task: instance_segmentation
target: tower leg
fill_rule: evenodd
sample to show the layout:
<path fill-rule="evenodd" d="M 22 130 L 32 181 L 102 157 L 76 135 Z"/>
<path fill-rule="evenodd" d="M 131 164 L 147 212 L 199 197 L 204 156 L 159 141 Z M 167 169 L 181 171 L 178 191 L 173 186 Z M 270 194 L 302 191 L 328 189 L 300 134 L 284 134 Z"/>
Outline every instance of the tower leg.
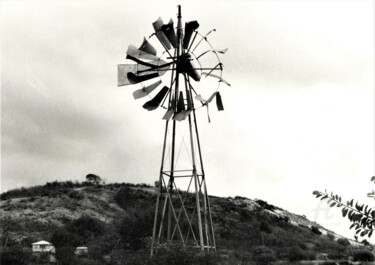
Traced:
<path fill-rule="evenodd" d="M 192 124 L 191 117 L 190 115 L 188 116 L 189 128 L 190 139 L 193 169 L 193 175 L 195 184 L 196 202 L 197 211 L 198 225 L 199 232 L 200 246 L 200 247 L 203 252 L 204 248 L 203 233 L 201 216 L 200 201 L 200 189 L 198 183 L 198 178 L 196 168 L 195 155 L 194 146 L 194 142 L 192 130 Z"/>
<path fill-rule="evenodd" d="M 157 195 L 157 196 L 154 219 L 153 230 L 151 246 L 151 251 L 150 256 L 152 257 L 153 255 L 155 242 L 156 236 L 157 219 L 159 206 L 160 194 L 159 192 Z M 159 181 L 159 185 L 160 187 L 160 183 Z"/>

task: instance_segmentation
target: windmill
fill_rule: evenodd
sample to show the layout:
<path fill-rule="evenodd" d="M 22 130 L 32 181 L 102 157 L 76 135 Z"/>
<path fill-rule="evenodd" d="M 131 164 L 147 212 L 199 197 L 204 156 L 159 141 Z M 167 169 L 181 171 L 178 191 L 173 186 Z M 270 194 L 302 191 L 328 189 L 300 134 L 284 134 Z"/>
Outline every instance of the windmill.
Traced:
<path fill-rule="evenodd" d="M 231 86 L 222 77 L 223 67 L 218 54 L 224 54 L 228 49 L 215 49 L 208 40 L 208 36 L 216 30 L 214 29 L 203 35 L 198 32 L 199 25 L 197 21 L 186 22 L 182 27 L 181 7 L 178 5 L 177 22 L 176 29 L 172 18 L 166 25 L 160 17 L 153 23 L 154 33 L 142 42 L 139 48 L 132 45 L 128 47 L 126 59 L 131 60 L 130 64 L 118 64 L 118 86 L 140 84 L 141 88 L 133 92 L 134 99 L 151 98 L 143 104 L 143 108 L 150 111 L 160 108 L 164 109 L 165 130 L 156 204 L 151 246 L 151 256 L 160 249 L 177 247 L 190 248 L 196 248 L 202 251 L 216 251 L 216 246 L 209 199 L 208 195 L 196 117 L 196 112 L 198 108 L 206 107 L 209 122 L 209 106 L 214 99 L 219 111 L 224 110 L 219 88 L 222 83 Z M 184 147 L 188 157 L 182 160 L 180 155 Z M 158 56 L 157 45 L 161 51 Z M 153 97 L 150 95 L 159 89 Z M 185 186 L 183 190 L 179 190 L 181 186 Z"/>

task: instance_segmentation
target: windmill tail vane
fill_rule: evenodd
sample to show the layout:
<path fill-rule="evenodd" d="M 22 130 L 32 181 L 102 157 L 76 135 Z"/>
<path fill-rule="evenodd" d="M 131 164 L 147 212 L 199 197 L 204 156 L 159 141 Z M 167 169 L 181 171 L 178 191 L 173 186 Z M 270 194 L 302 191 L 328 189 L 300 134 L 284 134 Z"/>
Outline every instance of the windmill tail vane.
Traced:
<path fill-rule="evenodd" d="M 182 25 L 181 6 L 178 5 L 177 28 L 171 18 L 166 25 L 160 17 L 152 24 L 154 31 L 148 39 L 144 38 L 139 48 L 130 44 L 125 55 L 130 63 L 118 65 L 118 86 L 141 85 L 138 89 L 133 92 L 134 99 L 150 98 L 142 105 L 145 110 L 152 111 L 161 108 L 166 111 L 162 118 L 166 123 L 163 145 L 162 160 L 159 178 L 159 187 L 156 202 L 154 223 L 151 246 L 151 256 L 161 249 L 177 247 L 190 248 L 196 248 L 202 251 L 215 251 L 216 247 L 211 210 L 207 189 L 195 109 L 206 106 L 208 115 L 208 106 L 215 98 L 218 111 L 225 110 L 219 88 L 222 83 L 230 87 L 230 84 L 222 78 L 223 69 L 219 54 L 225 54 L 228 49 L 214 49 L 207 36 L 217 30 L 211 30 L 205 36 L 198 32 L 199 25 L 198 21 L 189 21 Z M 180 154 L 184 146 L 187 155 L 184 160 Z M 186 132 L 178 134 L 178 130 Z"/>

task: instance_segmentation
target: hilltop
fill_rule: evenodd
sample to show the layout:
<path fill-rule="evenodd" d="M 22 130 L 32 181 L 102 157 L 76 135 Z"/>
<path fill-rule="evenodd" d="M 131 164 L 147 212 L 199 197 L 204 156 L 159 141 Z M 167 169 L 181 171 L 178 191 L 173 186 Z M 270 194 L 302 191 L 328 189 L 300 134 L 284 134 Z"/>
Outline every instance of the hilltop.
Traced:
<path fill-rule="evenodd" d="M 239 196 L 226 198 L 210 196 L 212 215 L 218 251 L 207 255 L 179 251 L 163 252 L 158 260 L 148 258 L 153 221 L 154 205 L 156 198 L 156 188 L 145 184 L 136 184 L 118 183 L 103 185 L 96 185 L 87 182 L 77 183 L 69 182 L 54 182 L 39 186 L 12 190 L 2 194 L 0 207 L 2 264 L 38 264 L 42 261 L 31 256 L 31 243 L 45 239 L 55 245 L 57 259 L 63 264 L 226 264 L 268 264 L 278 261 L 284 264 L 302 261 L 306 264 L 324 264 L 319 259 L 341 260 L 342 264 L 349 264 L 347 260 L 360 253 L 369 251 L 363 246 L 338 235 L 303 216 L 297 215 L 259 199 L 251 199 Z M 76 246 L 88 246 L 90 255 L 78 258 L 72 255 Z"/>

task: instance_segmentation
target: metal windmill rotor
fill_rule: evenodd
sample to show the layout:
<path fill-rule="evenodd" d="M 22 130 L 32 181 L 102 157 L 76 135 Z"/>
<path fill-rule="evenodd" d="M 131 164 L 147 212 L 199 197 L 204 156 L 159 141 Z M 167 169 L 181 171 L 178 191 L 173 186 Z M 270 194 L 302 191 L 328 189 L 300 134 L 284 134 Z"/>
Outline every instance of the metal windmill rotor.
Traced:
<path fill-rule="evenodd" d="M 151 248 L 151 256 L 161 248 L 182 247 L 196 247 L 203 251 L 216 250 L 215 240 L 204 170 L 195 110 L 201 107 L 207 107 L 207 114 L 209 105 L 215 98 L 218 111 L 224 110 L 219 88 L 221 83 L 231 86 L 222 78 L 223 67 L 218 54 L 225 54 L 227 49 L 218 50 L 213 48 L 207 37 L 216 30 L 214 29 L 203 35 L 198 32 L 199 25 L 197 21 L 186 22 L 182 27 L 181 7 L 178 5 L 177 28 L 172 19 L 165 25 L 160 17 L 153 23 L 154 32 L 149 38 L 145 38 L 139 48 L 132 45 L 128 47 L 126 58 L 133 63 L 118 65 L 118 86 L 140 84 L 142 87 L 133 92 L 134 99 L 151 98 L 143 104 L 143 108 L 150 111 L 162 108 L 166 110 L 163 118 L 166 122 L 158 191 Z M 178 168 L 178 160 L 180 153 L 177 149 L 180 140 L 180 148 L 185 145 L 185 136 L 179 138 L 176 131 L 185 125 L 188 132 L 189 150 L 187 150 L 190 164 L 182 168 Z M 182 192 L 177 185 L 177 179 L 186 179 L 187 188 Z M 186 203 L 194 197 L 194 207 Z M 161 51 L 158 56 L 157 45 Z M 150 96 L 157 90 L 159 91 L 152 97 Z M 191 185 L 195 186 L 190 192 Z M 199 102 L 196 105 L 194 99 Z"/>

